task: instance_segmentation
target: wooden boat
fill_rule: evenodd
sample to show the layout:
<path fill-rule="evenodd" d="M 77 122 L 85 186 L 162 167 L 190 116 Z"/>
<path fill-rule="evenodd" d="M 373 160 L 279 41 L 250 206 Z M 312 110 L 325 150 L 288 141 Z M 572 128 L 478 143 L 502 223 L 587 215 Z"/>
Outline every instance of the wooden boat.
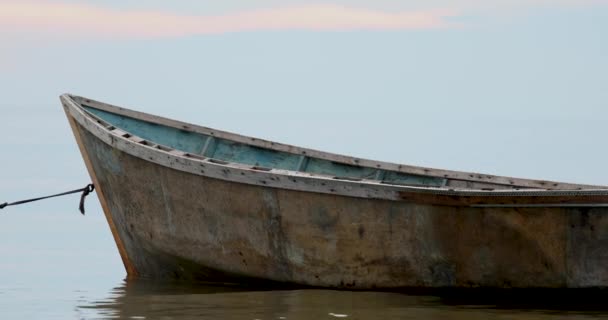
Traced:
<path fill-rule="evenodd" d="M 114 106 L 85 98 L 66 94 L 60 97 L 129 276 L 194 281 L 247 284 L 262 281 L 311 286 L 354 289 L 487 287 L 492 288 L 587 288 L 608 286 L 608 188 L 424 168 L 354 158 L 257 139 L 163 118 Z"/>

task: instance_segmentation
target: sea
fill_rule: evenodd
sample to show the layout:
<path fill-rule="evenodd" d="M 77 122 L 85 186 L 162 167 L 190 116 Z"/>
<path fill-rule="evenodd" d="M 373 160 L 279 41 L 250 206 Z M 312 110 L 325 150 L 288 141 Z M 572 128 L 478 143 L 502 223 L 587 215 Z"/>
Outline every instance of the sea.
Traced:
<path fill-rule="evenodd" d="M 70 199 L 69 206 L 56 206 L 48 213 L 43 213 L 49 206 L 42 203 L 30 204 L 28 208 L 10 207 L 0 211 L 0 319 L 241 319 L 245 320 L 322 319 L 468 319 L 589 319 L 608 318 L 608 300 L 603 292 L 551 294 L 546 292 L 520 293 L 507 295 L 494 293 L 472 294 L 457 292 L 360 292 L 314 289 L 235 287 L 210 286 L 160 282 L 146 280 L 128 281 L 106 222 L 95 200 L 89 198 L 87 215 L 83 216 L 77 210 L 77 199 Z"/>

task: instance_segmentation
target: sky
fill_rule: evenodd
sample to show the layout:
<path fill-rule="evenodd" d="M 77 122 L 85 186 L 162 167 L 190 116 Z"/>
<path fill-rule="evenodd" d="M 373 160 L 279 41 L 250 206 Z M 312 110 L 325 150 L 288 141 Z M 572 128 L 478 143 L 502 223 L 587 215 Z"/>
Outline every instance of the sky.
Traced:
<path fill-rule="evenodd" d="M 608 185 L 608 152 L 605 127 L 608 120 L 608 0 L 272 0 L 172 1 L 94 0 L 86 1 L 0 0 L 0 204 L 84 187 L 91 182 L 58 98 L 67 92 L 150 113 L 233 132 L 353 156 L 421 166 L 580 183 Z M 70 297 L 89 296 L 115 286 L 126 275 L 96 195 L 86 198 L 86 217 L 78 212 L 79 194 L 0 209 L 0 295 L 4 292 L 5 311 L 49 313 L 48 309 L 76 310 Z"/>
<path fill-rule="evenodd" d="M 57 96 L 68 92 L 150 113 L 271 140 L 360 157 L 439 168 L 593 184 L 608 184 L 607 158 L 604 129 L 608 111 L 608 0 L 428 0 L 424 1 L 364 0 L 300 1 L 296 0 L 200 1 L 42 1 L 0 0 L 0 117 L 4 120 L 0 129 L 0 203 L 81 187 L 90 182 Z M 11 209 L 34 215 L 44 211 L 70 212 L 77 201 L 57 200 Z M 88 203 L 94 213 L 101 212 L 96 199 Z"/>

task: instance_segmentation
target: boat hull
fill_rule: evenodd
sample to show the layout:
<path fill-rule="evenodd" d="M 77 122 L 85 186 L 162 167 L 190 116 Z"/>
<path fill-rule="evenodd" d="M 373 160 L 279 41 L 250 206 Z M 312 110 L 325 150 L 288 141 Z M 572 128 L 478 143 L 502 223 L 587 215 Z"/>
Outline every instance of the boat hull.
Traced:
<path fill-rule="evenodd" d="M 74 121 L 76 134 L 109 213 L 109 220 L 124 251 L 123 258 L 130 276 L 196 281 L 246 284 L 256 280 L 310 286 L 354 289 L 476 287 L 505 288 L 584 288 L 608 286 L 608 208 L 546 207 L 469 207 L 352 197 L 252 185 L 197 175 L 157 164 L 124 152 L 106 143 Z"/>

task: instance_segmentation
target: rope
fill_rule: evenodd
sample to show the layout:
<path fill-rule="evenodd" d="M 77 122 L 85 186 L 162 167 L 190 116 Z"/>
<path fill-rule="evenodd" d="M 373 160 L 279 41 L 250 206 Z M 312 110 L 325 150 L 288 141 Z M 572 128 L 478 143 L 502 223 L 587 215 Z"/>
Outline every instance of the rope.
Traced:
<path fill-rule="evenodd" d="M 10 206 L 18 205 L 27 203 L 46 199 L 56 197 L 82 192 L 79 206 L 79 210 L 84 216 L 85 212 L 84 203 L 85 205 L 85 199 L 89 194 L 95 190 L 94 184 L 88 184 L 86 187 L 79 189 L 65 192 L 53 195 L 36 198 L 25 200 L 18 201 L 10 203 L 6 203 L 0 204 L 0 209 L 4 209 L 5 207 Z"/>

